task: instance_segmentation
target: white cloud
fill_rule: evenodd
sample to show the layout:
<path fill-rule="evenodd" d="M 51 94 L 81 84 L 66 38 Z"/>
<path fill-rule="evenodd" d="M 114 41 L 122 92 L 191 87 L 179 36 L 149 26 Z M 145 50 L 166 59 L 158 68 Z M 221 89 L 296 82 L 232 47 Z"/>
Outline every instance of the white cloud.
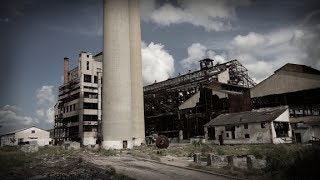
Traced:
<path fill-rule="evenodd" d="M 34 113 L 33 117 L 25 116 L 21 115 L 21 113 L 22 109 L 19 107 L 15 105 L 7 105 L 3 106 L 0 110 L 0 121 L 1 133 L 10 131 L 32 125 L 37 125 L 52 124 L 54 121 L 54 111 L 55 97 L 53 93 L 53 90 L 54 86 L 49 85 L 45 85 L 40 88 L 36 90 L 37 108 Z"/>
<path fill-rule="evenodd" d="M 197 62 L 202 59 L 206 56 L 206 52 L 207 48 L 203 45 L 199 43 L 193 43 L 190 47 L 189 46 L 187 50 L 188 54 L 188 57 L 180 61 L 180 63 L 185 70 L 191 70 L 192 67 L 197 67 L 199 63 Z"/>
<path fill-rule="evenodd" d="M 179 6 L 173 6 L 172 4 L 166 3 L 162 6 L 156 9 L 156 3 L 152 0 L 153 1 L 147 0 L 141 2 L 142 6 L 141 10 L 142 14 L 142 20 L 151 21 L 159 25 L 164 26 L 169 26 L 173 24 L 189 23 L 195 26 L 202 27 L 207 31 L 223 31 L 232 29 L 231 21 L 236 20 L 236 8 L 240 6 L 244 6 L 249 4 L 249 0 L 239 0 L 235 1 L 231 0 L 202 0 L 201 2 L 193 0 L 188 0 L 178 1 L 180 2 Z"/>
<path fill-rule="evenodd" d="M 54 122 L 54 111 L 53 107 L 55 103 L 55 97 L 53 93 L 53 90 L 54 86 L 48 85 L 44 85 L 36 91 L 37 105 L 37 109 L 35 113 L 36 115 L 36 119 L 39 121 L 44 121 L 50 123 Z"/>
<path fill-rule="evenodd" d="M 214 51 L 210 49 L 209 49 L 204 45 L 200 43 L 193 43 L 192 45 L 188 47 L 187 51 L 188 55 L 188 57 L 184 59 L 179 62 L 184 70 L 186 71 L 190 70 L 199 69 L 199 60 L 201 60 L 205 58 L 209 58 L 215 60 L 215 62 L 223 63 L 226 62 L 227 56 L 224 52 L 224 54 L 218 54 Z"/>
<path fill-rule="evenodd" d="M 48 85 L 44 85 L 46 86 L 42 86 L 39 90 L 38 88 L 36 92 L 37 103 L 41 105 L 49 103 L 54 103 L 55 101 L 54 97 L 56 97 L 53 94 L 53 86 Z"/>
<path fill-rule="evenodd" d="M 207 57 L 221 63 L 226 62 L 226 60 L 236 59 L 248 69 L 250 76 L 258 82 L 271 75 L 274 71 L 287 63 L 292 63 L 303 64 L 320 69 L 320 47 L 319 40 L 320 42 L 319 26 L 315 26 L 311 27 L 292 27 L 280 29 L 264 34 L 255 32 L 251 32 L 245 35 L 236 35 L 230 43 L 229 41 L 229 46 L 224 53 L 217 54 L 216 52 L 199 43 L 192 44 L 188 49 L 188 57 L 179 62 L 185 70 L 196 68 L 198 68 L 198 61 Z"/>
<path fill-rule="evenodd" d="M 215 51 L 211 50 L 208 50 L 207 53 L 208 58 L 212 59 L 221 64 L 221 63 L 225 63 L 227 60 L 227 55 L 225 53 L 219 54 L 218 55 Z"/>
<path fill-rule="evenodd" d="M 164 49 L 164 45 L 151 42 L 149 45 L 142 43 L 142 71 L 144 83 L 147 84 L 153 83 L 156 79 L 157 82 L 165 80 L 172 76 L 174 72 L 174 60 L 172 56 Z"/>
<path fill-rule="evenodd" d="M 273 73 L 274 71 L 287 63 L 293 63 L 304 64 L 319 68 L 320 68 L 319 60 L 319 56 L 312 56 L 313 54 L 309 51 L 316 50 L 314 54 L 320 55 L 318 50 L 320 49 L 319 44 L 315 42 L 320 39 L 319 35 L 313 31 L 307 29 L 295 27 L 287 28 L 281 29 L 265 34 L 251 32 L 243 36 L 239 35 L 234 38 L 231 43 L 231 48 L 228 55 L 229 56 L 237 59 L 248 68 L 250 74 L 259 82 Z"/>
<path fill-rule="evenodd" d="M 0 125 L 3 126 L 14 126 L 29 125 L 34 121 L 31 117 L 18 115 L 17 112 L 21 109 L 16 106 L 6 105 L 0 109 Z"/>

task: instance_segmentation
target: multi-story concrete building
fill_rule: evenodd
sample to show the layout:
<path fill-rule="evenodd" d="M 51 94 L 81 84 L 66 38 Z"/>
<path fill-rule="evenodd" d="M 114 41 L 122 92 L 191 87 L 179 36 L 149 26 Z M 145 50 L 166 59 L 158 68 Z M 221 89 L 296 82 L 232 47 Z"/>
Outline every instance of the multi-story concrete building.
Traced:
<path fill-rule="evenodd" d="M 64 58 L 64 83 L 59 87 L 58 102 L 55 106 L 55 117 L 54 136 L 55 144 L 61 143 L 64 141 L 76 141 L 80 142 L 84 145 L 92 145 L 96 144 L 99 136 L 98 124 L 101 122 L 101 87 L 102 65 L 102 53 L 93 56 L 91 53 L 81 52 L 79 55 L 78 66 L 71 70 L 69 70 L 69 58 Z"/>

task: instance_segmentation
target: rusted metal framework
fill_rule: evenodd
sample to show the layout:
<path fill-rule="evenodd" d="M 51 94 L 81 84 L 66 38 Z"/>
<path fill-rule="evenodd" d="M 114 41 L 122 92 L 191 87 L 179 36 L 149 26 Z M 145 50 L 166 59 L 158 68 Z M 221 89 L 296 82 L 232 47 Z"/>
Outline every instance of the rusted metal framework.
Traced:
<path fill-rule="evenodd" d="M 236 91 L 242 92 L 251 87 L 255 86 L 255 82 L 248 76 L 248 71 L 242 64 L 235 60 L 213 66 L 213 60 L 209 59 L 200 60 L 200 70 L 177 76 L 164 81 L 152 84 L 144 87 L 144 102 L 145 116 L 146 134 L 157 133 L 166 135 L 169 137 L 177 137 L 179 130 L 185 130 L 195 132 L 193 133 L 184 132 L 184 137 L 187 138 L 201 134 L 203 134 L 203 124 L 210 120 L 211 114 L 215 111 L 221 111 L 226 112 L 229 108 L 229 103 L 227 99 L 220 99 L 216 96 L 212 94 L 212 90 L 207 86 L 214 82 L 218 82 L 218 75 L 223 72 L 228 72 L 229 76 L 229 80 L 226 84 L 219 86 L 231 92 Z M 200 101 L 195 108 L 181 111 L 180 112 L 178 106 L 200 91 Z M 190 122 L 186 122 L 186 119 L 190 120 Z"/>

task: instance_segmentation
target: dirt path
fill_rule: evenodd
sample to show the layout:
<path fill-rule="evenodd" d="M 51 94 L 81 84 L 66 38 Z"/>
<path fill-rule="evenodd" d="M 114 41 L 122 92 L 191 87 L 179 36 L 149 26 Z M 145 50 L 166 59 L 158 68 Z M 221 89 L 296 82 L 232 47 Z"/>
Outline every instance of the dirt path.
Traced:
<path fill-rule="evenodd" d="M 198 179 L 205 180 L 224 180 L 229 178 L 220 176 L 192 170 L 160 164 L 159 163 L 147 161 L 127 155 L 115 156 L 103 156 L 96 154 L 86 154 L 82 156 L 84 160 L 100 166 L 110 165 L 114 167 L 116 171 L 124 174 L 133 178 L 140 180 L 147 180 L 151 179 L 154 180 L 158 179 L 160 180 L 167 179 L 165 180 L 175 179 L 194 180 Z"/>

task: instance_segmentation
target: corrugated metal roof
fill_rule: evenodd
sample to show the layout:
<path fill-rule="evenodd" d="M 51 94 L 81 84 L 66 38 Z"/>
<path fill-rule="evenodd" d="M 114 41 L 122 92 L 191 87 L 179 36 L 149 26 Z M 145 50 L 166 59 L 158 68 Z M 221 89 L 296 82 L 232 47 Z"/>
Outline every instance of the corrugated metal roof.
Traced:
<path fill-rule="evenodd" d="M 237 124 L 252 123 L 265 122 L 269 122 L 276 119 L 278 117 L 282 114 L 287 110 L 287 106 L 279 106 L 281 107 L 269 108 L 263 108 L 255 110 L 242 112 L 237 113 L 225 114 L 220 115 L 217 117 L 213 119 L 205 125 L 203 126 L 215 126 L 220 125 Z"/>

